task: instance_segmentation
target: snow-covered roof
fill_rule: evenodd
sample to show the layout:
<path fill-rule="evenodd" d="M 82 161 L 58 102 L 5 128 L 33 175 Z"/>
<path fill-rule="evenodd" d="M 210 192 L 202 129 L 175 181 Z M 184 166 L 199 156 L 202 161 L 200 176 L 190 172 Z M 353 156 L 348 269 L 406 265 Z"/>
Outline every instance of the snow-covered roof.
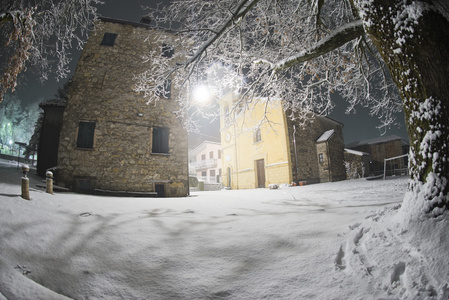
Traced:
<path fill-rule="evenodd" d="M 377 144 L 384 143 L 396 140 L 401 140 L 402 145 L 409 145 L 409 143 L 407 139 L 394 135 L 390 135 L 392 136 L 384 136 L 376 138 L 360 141 L 353 142 L 346 145 L 346 148 L 353 148 L 361 146 L 369 145 L 373 145 Z"/>
<path fill-rule="evenodd" d="M 48 100 L 43 102 L 39 104 L 39 107 L 43 108 L 44 107 L 64 107 L 66 106 L 66 102 L 65 100 L 53 99 L 52 100 Z"/>
<path fill-rule="evenodd" d="M 330 130 L 329 130 L 325 132 L 318 138 L 316 142 L 318 143 L 328 141 L 330 138 L 335 132 L 335 131 L 336 130 L 332 129 Z"/>
<path fill-rule="evenodd" d="M 369 156 L 370 154 L 365 152 L 353 150 L 345 148 L 344 150 L 347 154 L 348 153 L 359 156 Z"/>

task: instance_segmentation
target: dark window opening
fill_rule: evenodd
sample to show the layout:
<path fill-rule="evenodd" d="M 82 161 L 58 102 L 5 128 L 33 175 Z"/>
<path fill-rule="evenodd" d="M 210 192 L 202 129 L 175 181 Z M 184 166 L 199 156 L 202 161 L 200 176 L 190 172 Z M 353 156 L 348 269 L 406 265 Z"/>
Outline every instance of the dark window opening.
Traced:
<path fill-rule="evenodd" d="M 105 33 L 101 42 L 100 45 L 110 46 L 114 46 L 116 38 L 118 34 L 112 33 Z"/>
<path fill-rule="evenodd" d="M 215 172 L 216 174 L 215 170 L 210 170 L 210 177 L 215 177 Z"/>
<path fill-rule="evenodd" d="M 209 157 L 212 158 L 214 157 L 213 152 L 212 150 L 209 154 Z"/>
<path fill-rule="evenodd" d="M 173 57 L 175 51 L 173 46 L 165 44 L 163 44 L 162 47 L 162 57 L 170 58 Z"/>
<path fill-rule="evenodd" d="M 157 87 L 157 90 L 156 95 L 163 98 L 170 99 L 171 97 L 171 80 L 169 79 L 167 80 L 165 80 L 164 84 Z"/>
<path fill-rule="evenodd" d="M 152 152 L 153 153 L 161 153 L 168 154 L 169 152 L 169 129 L 167 128 L 158 127 L 154 127 L 153 130 Z"/>
<path fill-rule="evenodd" d="M 221 159 L 221 150 L 218 150 L 218 159 Z"/>
<path fill-rule="evenodd" d="M 94 142 L 95 122 L 90 122 L 80 121 L 79 124 L 77 140 L 76 146 L 77 148 L 81 148 L 92 149 L 93 147 Z"/>
<path fill-rule="evenodd" d="M 201 160 L 204 160 L 202 161 L 206 160 L 206 154 L 202 154 L 201 156 Z"/>

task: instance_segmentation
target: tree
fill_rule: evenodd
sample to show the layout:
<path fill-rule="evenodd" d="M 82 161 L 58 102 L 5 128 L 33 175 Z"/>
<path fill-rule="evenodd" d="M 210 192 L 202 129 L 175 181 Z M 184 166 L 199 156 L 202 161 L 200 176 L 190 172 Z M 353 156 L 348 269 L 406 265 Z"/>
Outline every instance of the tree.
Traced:
<path fill-rule="evenodd" d="M 73 47 L 82 48 L 84 42 L 83 40 L 92 25 L 96 15 L 96 9 L 94 5 L 102 2 L 99 0 L 0 0 L 0 41 L 1 45 L 0 64 L 1 73 L 0 82 L 0 103 L 4 93 L 9 90 L 14 91 L 17 85 L 19 74 L 25 70 L 28 64 L 38 68 L 42 79 L 47 79 L 50 73 L 55 73 L 57 79 L 66 77 L 69 73 L 68 66 L 71 60 L 69 50 Z"/>
<path fill-rule="evenodd" d="M 25 142 L 29 140 L 32 133 L 31 129 L 38 118 L 39 112 L 37 103 L 24 107 L 16 95 L 7 95 L 2 103 L 0 103 L 0 137 L 2 144 L 7 145 L 12 148 L 15 142 Z"/>
<path fill-rule="evenodd" d="M 312 111 L 325 114 L 334 106 L 331 95 L 336 92 L 348 101 L 348 112 L 360 105 L 366 106 L 382 120 L 384 127 L 394 123 L 394 112 L 404 109 L 411 147 L 409 168 L 411 176 L 410 190 L 413 202 L 403 204 L 413 208 L 412 217 L 439 216 L 449 209 L 449 187 L 447 174 L 449 174 L 449 75 L 449 5 L 443 0 L 346 0 L 340 1 L 304 0 L 182 0 L 150 12 L 151 17 L 157 24 L 166 25 L 178 30 L 179 42 L 174 48 L 179 52 L 170 59 L 164 58 L 148 59 L 149 70 L 137 77 L 137 90 L 153 101 L 158 83 L 171 79 L 172 86 L 185 90 L 178 99 L 181 106 L 180 114 L 185 116 L 188 112 L 201 113 L 192 100 L 182 95 L 193 94 L 192 89 L 205 82 L 211 85 L 211 78 L 215 78 L 216 85 L 211 88 L 216 96 L 220 97 L 238 84 L 240 97 L 234 109 L 262 97 L 284 99 L 285 108 L 293 119 Z M 182 61 L 183 54 L 187 59 Z"/>

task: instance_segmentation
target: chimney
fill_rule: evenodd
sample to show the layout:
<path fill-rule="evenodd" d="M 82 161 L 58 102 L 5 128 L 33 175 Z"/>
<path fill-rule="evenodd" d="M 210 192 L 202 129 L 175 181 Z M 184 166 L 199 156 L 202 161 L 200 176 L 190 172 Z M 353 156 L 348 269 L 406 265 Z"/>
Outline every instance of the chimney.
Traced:
<path fill-rule="evenodd" d="M 151 24 L 151 18 L 148 16 L 143 16 L 141 19 L 140 23 L 145 24 L 149 24 L 147 25 Z"/>

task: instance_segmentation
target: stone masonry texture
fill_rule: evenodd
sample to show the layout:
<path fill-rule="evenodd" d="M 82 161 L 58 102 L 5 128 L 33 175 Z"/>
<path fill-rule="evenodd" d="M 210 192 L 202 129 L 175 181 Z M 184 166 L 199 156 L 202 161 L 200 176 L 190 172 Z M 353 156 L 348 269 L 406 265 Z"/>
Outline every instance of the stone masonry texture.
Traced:
<path fill-rule="evenodd" d="M 91 33 L 80 58 L 73 78 L 63 119 L 59 148 L 57 177 L 59 183 L 73 190 L 92 193 L 94 189 L 117 191 L 140 192 L 155 192 L 163 186 L 163 196 L 176 197 L 188 195 L 188 172 L 187 133 L 182 127 L 182 120 L 176 117 L 177 103 L 173 100 L 161 98 L 154 104 L 147 104 L 142 94 L 134 91 L 134 76 L 146 70 L 151 62 L 143 63 L 142 56 L 152 49 L 162 49 L 162 43 L 155 37 L 145 41 L 151 34 L 155 36 L 164 35 L 165 42 L 176 36 L 172 33 L 154 29 L 148 25 L 118 21 L 107 19 L 101 19 L 96 30 Z M 90 149 L 77 149 L 78 126 L 80 121 L 95 122 L 94 146 Z M 152 153 L 153 132 L 155 128 L 168 128 L 168 136 L 169 152 L 162 154 Z M 113 46 L 100 45 L 105 33 L 112 33 L 117 35 Z"/>

